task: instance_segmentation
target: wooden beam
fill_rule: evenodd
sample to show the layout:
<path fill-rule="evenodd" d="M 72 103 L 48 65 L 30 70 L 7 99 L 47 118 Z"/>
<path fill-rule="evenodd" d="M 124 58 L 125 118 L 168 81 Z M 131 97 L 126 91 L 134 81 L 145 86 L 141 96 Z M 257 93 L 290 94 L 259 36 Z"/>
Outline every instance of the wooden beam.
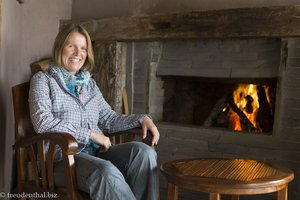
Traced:
<path fill-rule="evenodd" d="M 146 40 L 171 39 L 216 38 L 245 38 L 268 37 L 295 37 L 300 36 L 300 6 L 278 6 L 274 7 L 246 8 L 221 10 L 207 11 L 180 12 L 176 13 L 165 13 L 137 16 L 96 19 L 77 21 L 62 21 L 62 25 L 75 22 L 84 25 L 88 30 L 93 40 L 106 41 L 123 41 Z"/>

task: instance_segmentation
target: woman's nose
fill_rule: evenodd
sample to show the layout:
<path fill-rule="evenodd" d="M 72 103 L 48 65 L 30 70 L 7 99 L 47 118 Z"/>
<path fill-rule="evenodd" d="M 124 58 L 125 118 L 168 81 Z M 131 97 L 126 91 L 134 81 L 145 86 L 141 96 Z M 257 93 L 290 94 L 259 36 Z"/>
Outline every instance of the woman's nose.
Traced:
<path fill-rule="evenodd" d="M 75 54 L 73 55 L 78 55 L 79 53 L 79 49 L 77 48 L 75 48 L 73 53 Z"/>

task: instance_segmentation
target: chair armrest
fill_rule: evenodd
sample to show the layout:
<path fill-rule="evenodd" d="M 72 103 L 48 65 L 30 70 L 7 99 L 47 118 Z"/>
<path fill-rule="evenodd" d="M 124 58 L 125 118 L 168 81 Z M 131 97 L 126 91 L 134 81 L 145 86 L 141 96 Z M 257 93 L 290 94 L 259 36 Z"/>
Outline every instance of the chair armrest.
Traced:
<path fill-rule="evenodd" d="M 135 135 L 140 137 L 141 139 L 142 137 L 142 128 L 140 127 L 136 127 L 138 128 L 134 128 L 122 131 L 111 133 L 107 134 L 109 133 L 104 133 L 105 135 L 109 137 L 113 136 L 126 135 L 135 136 Z M 150 145 L 148 146 L 152 146 L 151 142 L 152 140 L 152 135 L 149 130 L 147 133 L 147 134 L 146 138 L 142 139 L 142 140 L 144 143 Z"/>
<path fill-rule="evenodd" d="M 35 182 L 35 187 L 48 188 L 53 191 L 54 187 L 54 175 L 53 175 L 55 151 L 57 145 L 61 148 L 63 156 L 62 158 L 64 166 L 65 180 L 67 190 L 72 199 L 78 199 L 77 194 L 76 175 L 74 161 L 74 156 L 78 151 L 78 145 L 76 140 L 71 134 L 67 133 L 51 133 L 47 133 L 37 134 L 31 137 L 21 139 L 14 144 L 13 148 L 17 150 L 17 155 L 19 164 L 19 168 L 18 170 L 20 174 L 21 180 L 26 181 L 26 177 L 29 172 L 32 172 L 32 178 Z M 44 148 L 43 141 L 49 141 L 49 149 L 45 153 Z M 27 169 L 27 164 L 31 161 L 31 167 Z"/>
<path fill-rule="evenodd" d="M 141 137 L 142 135 L 142 128 L 140 127 L 136 127 L 138 128 L 127 129 L 129 130 L 120 131 L 112 133 L 108 133 L 104 132 L 105 135 L 108 136 L 116 136 L 125 134 L 136 135 Z"/>
<path fill-rule="evenodd" d="M 63 152 L 67 155 L 73 155 L 78 152 L 78 144 L 76 140 L 71 134 L 67 133 L 44 133 L 40 134 L 37 134 L 32 137 L 23 139 L 17 142 L 13 145 L 14 150 L 15 149 L 28 146 L 44 140 L 48 141 L 47 140 L 59 145 Z"/>

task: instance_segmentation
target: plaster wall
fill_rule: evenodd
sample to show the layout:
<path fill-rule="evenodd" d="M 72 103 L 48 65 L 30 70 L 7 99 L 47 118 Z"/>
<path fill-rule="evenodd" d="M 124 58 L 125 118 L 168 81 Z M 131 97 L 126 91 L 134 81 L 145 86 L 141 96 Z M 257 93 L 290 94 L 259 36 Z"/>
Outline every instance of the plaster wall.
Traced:
<path fill-rule="evenodd" d="M 300 4 L 300 0 L 250 0 L 209 0 L 211 1 L 203 0 L 112 0 L 108 1 L 102 0 L 73 0 L 72 13 L 72 18 L 75 19 L 101 18 L 108 17 L 123 16 L 143 14 L 157 13 L 164 12 L 183 11 L 202 10 L 215 10 L 235 8 L 256 7 L 272 6 L 295 5 Z"/>
<path fill-rule="evenodd" d="M 14 172 L 14 163 L 12 146 L 14 142 L 14 124 L 11 91 L 12 86 L 29 80 L 31 75 L 30 68 L 31 63 L 45 57 L 50 56 L 53 41 L 58 31 L 59 23 L 60 19 L 71 19 L 72 0 L 25 0 L 23 4 L 19 4 L 16 0 L 2 0 L 2 25 L 1 29 L 0 72 L 0 128 L 1 132 L 0 145 L 0 191 L 5 193 L 9 192 L 14 185 L 14 178 L 16 175 Z"/>

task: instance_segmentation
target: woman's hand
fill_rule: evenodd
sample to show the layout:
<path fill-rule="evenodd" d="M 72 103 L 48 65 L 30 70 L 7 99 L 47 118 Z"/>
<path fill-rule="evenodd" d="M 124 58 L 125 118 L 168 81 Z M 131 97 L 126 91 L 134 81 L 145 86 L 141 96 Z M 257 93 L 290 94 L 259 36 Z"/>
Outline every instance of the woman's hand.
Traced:
<path fill-rule="evenodd" d="M 142 138 L 145 139 L 147 135 L 147 132 L 150 131 L 152 135 L 152 139 L 151 144 L 152 146 L 157 145 L 160 135 L 157 128 L 151 119 L 147 116 L 145 116 L 144 119 L 142 126 L 143 134 Z"/>
<path fill-rule="evenodd" d="M 104 149 L 101 151 L 105 152 L 108 151 L 111 146 L 112 146 L 109 137 L 106 136 L 102 134 L 99 134 L 92 132 L 90 138 L 91 136 L 91 138 L 93 142 L 102 146 L 103 146 Z"/>

